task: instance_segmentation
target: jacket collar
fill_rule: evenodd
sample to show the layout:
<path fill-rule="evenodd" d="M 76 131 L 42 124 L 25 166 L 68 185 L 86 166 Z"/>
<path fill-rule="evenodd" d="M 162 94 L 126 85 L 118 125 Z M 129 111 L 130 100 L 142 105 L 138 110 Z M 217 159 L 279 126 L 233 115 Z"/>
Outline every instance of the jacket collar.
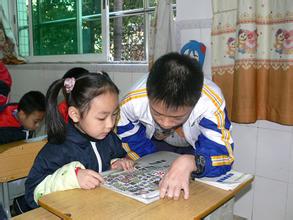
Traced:
<path fill-rule="evenodd" d="M 83 133 L 77 129 L 74 125 L 72 121 L 68 121 L 70 122 L 67 125 L 67 130 L 66 141 L 69 141 L 79 145 L 80 147 L 84 148 L 88 146 L 90 141 L 97 142 L 101 141 L 97 139 L 95 139 Z"/>

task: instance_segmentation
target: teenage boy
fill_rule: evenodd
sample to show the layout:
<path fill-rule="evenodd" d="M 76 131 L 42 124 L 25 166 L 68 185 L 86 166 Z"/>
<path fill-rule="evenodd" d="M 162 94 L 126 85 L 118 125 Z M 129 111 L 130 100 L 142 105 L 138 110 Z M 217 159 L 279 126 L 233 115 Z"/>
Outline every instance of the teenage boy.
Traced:
<path fill-rule="evenodd" d="M 135 86 L 121 102 L 121 110 L 117 128 L 117 133 L 122 140 L 124 149 L 127 151 L 129 157 L 135 160 L 143 156 L 158 151 L 165 150 L 183 154 L 174 161 L 169 170 L 163 178 L 160 184 L 160 194 L 161 198 L 165 197 L 178 199 L 182 189 L 186 200 L 189 196 L 189 185 L 190 173 L 194 177 L 212 177 L 221 175 L 229 171 L 234 160 L 233 151 L 233 143 L 230 132 L 231 128 L 231 124 L 227 116 L 224 98 L 219 88 L 211 81 L 204 78 L 201 66 L 198 62 L 188 56 L 175 53 L 169 53 L 159 58 L 152 67 L 147 79 L 143 80 Z"/>

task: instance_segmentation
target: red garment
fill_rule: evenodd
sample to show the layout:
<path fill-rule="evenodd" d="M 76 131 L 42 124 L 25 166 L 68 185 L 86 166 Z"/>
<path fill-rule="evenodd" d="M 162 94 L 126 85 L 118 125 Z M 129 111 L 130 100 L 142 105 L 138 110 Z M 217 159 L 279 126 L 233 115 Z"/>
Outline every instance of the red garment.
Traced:
<path fill-rule="evenodd" d="M 18 104 L 8 104 L 0 113 L 0 127 L 22 127 L 22 126 L 19 120 L 15 117 L 14 112 L 16 112 L 18 107 Z"/>
<path fill-rule="evenodd" d="M 10 89 L 12 84 L 12 79 L 7 69 L 3 63 L 1 61 L 0 63 L 0 106 L 5 104 L 8 103 Z"/>
<path fill-rule="evenodd" d="M 17 112 L 18 104 L 16 103 L 11 103 L 13 104 L 8 104 L 0 107 L 0 145 L 16 141 L 23 140 L 30 138 L 32 134 L 31 132 L 23 127 L 20 121 L 17 117 Z"/>
<path fill-rule="evenodd" d="M 11 87 L 12 83 L 12 80 L 10 75 L 7 69 L 4 64 L 0 61 L 0 80 L 2 81 L 10 87 Z"/>
<path fill-rule="evenodd" d="M 69 118 L 68 115 L 68 106 L 66 101 L 65 100 L 63 101 L 58 105 L 58 109 L 65 122 L 68 123 Z"/>
<path fill-rule="evenodd" d="M 8 97 L 4 96 L 5 95 L 0 94 L 0 106 L 3 105 L 5 105 L 8 101 Z"/>

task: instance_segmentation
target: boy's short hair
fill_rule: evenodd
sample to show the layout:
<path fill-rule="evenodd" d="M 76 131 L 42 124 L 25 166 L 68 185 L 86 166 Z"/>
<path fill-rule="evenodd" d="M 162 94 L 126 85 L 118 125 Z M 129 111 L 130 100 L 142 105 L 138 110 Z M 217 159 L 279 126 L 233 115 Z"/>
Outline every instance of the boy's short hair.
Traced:
<path fill-rule="evenodd" d="M 149 99 L 155 102 L 158 101 L 163 102 L 168 108 L 172 108 L 176 109 L 182 106 L 194 106 L 200 98 L 203 85 L 204 76 L 200 65 L 197 60 L 193 59 L 189 56 L 176 53 L 170 53 L 160 57 L 153 65 L 150 71 L 147 81 L 147 92 Z"/>
<path fill-rule="evenodd" d="M 31 91 L 23 95 L 19 102 L 18 107 L 18 111 L 22 110 L 26 115 L 29 115 L 35 111 L 45 112 L 46 107 L 45 102 L 45 95 L 38 91 Z"/>

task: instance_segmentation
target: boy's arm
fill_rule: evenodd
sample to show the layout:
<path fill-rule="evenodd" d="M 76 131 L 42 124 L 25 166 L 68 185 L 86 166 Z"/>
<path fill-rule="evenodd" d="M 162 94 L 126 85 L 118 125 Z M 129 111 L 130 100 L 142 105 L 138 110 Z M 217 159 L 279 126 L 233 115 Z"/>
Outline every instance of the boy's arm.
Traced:
<path fill-rule="evenodd" d="M 204 168 L 203 172 L 198 174 L 198 177 L 202 177 L 205 176 L 210 177 L 219 176 L 231 170 L 232 165 L 234 160 L 233 149 L 233 142 L 230 131 L 231 129 L 231 124 L 228 118 L 227 113 L 225 107 L 225 103 L 223 102 L 221 107 L 214 112 L 210 112 L 204 115 L 199 124 L 200 130 L 200 134 L 197 141 L 195 145 L 196 149 L 196 155 L 204 157 Z"/>
<path fill-rule="evenodd" d="M 27 132 L 19 128 L 11 127 L 4 127 L 0 128 L 0 144 L 4 144 L 20 140 L 25 140 L 27 135 Z"/>
<path fill-rule="evenodd" d="M 117 127 L 117 134 L 122 141 L 122 145 L 128 155 L 131 159 L 135 160 L 145 155 L 155 152 L 155 147 L 151 140 L 146 137 L 146 129 L 144 125 L 140 123 L 139 118 L 135 118 L 135 113 L 134 115 L 133 107 L 131 103 L 127 103 L 122 105 L 120 111 L 120 116 Z"/>

